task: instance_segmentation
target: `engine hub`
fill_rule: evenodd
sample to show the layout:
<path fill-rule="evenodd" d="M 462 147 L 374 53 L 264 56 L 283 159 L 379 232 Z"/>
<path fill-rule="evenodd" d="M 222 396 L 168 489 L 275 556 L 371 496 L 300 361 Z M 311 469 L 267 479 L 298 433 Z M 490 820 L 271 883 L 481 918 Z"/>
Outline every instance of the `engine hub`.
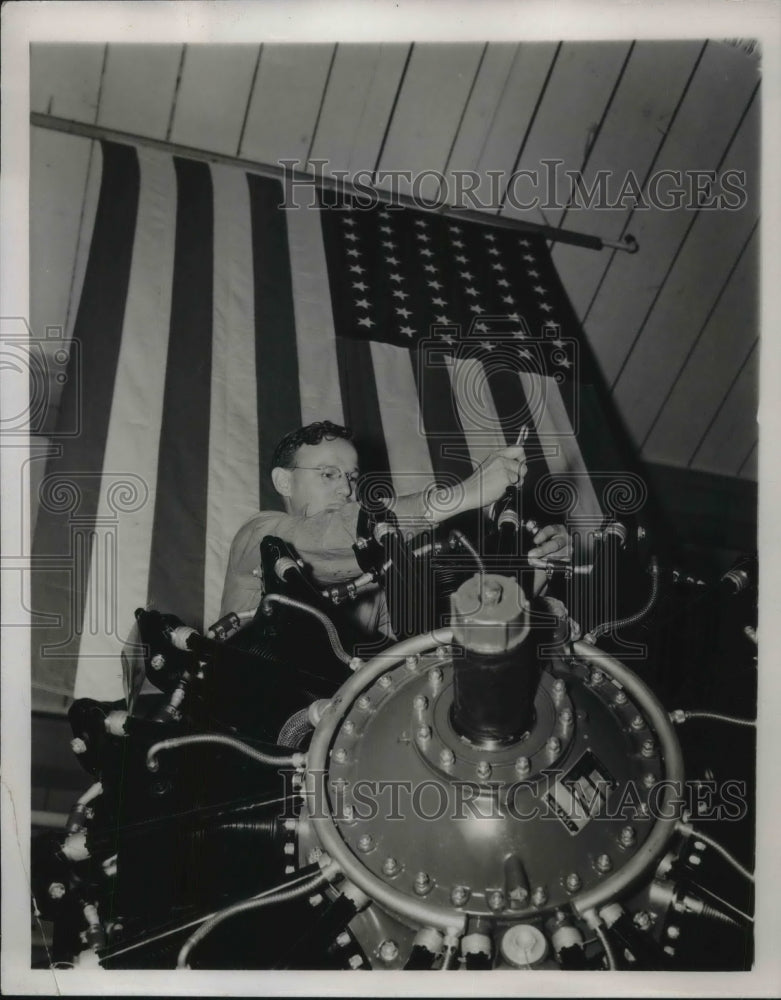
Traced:
<path fill-rule="evenodd" d="M 483 611 L 479 609 L 467 625 L 456 619 L 456 636 L 473 646 L 451 646 L 451 632 L 406 642 L 362 668 L 332 700 L 315 733 L 309 753 L 302 852 L 318 843 L 372 900 L 371 916 L 359 915 L 352 927 L 367 952 L 377 955 L 392 923 L 399 956 L 390 965 L 403 965 L 416 929 L 463 930 L 469 921 L 490 919 L 496 930 L 550 916 L 565 907 L 580 914 L 616 898 L 643 875 L 649 878 L 678 817 L 673 788 L 683 778 L 678 745 L 663 709 L 635 675 L 603 653 L 595 665 L 585 644 L 577 644 L 578 656 L 565 655 L 564 646 L 551 647 L 550 635 L 499 626 L 511 649 L 498 650 L 483 641 L 491 629 L 474 638 Z M 457 698 L 463 695 L 463 670 L 473 670 L 481 656 L 495 661 L 498 653 L 506 653 L 494 698 L 493 722 L 502 717 L 511 731 L 519 716 L 529 723 L 515 739 L 470 739 L 458 723 Z M 535 685 L 526 687 L 531 701 L 512 714 L 501 701 L 502 683 L 519 692 L 517 671 L 534 671 Z M 496 624 L 495 607 L 486 618 Z"/>

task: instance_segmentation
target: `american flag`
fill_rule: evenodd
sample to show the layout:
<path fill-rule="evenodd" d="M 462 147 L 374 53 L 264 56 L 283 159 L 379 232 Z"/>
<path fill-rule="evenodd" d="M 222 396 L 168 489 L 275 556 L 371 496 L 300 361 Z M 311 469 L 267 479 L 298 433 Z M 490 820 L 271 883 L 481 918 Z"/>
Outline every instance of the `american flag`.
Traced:
<path fill-rule="evenodd" d="M 68 696 L 122 697 L 119 652 L 137 607 L 150 603 L 198 627 L 216 619 L 230 543 L 238 527 L 258 509 L 280 507 L 267 471 L 271 452 L 280 435 L 301 424 L 324 419 L 353 426 L 364 472 L 388 475 L 397 493 L 412 493 L 433 480 L 463 479 L 492 449 L 515 441 L 520 426 L 529 424 L 530 487 L 553 474 L 577 480 L 574 513 L 596 519 L 601 507 L 585 469 L 616 468 L 595 367 L 542 238 L 511 229 L 399 206 L 358 207 L 328 189 L 292 208 L 285 182 L 231 166 L 181 158 L 155 149 L 104 142 L 95 147 L 102 171 L 71 340 L 70 367 L 59 413 L 62 434 L 52 433 L 52 453 L 38 494 L 32 577 L 33 683 Z"/>

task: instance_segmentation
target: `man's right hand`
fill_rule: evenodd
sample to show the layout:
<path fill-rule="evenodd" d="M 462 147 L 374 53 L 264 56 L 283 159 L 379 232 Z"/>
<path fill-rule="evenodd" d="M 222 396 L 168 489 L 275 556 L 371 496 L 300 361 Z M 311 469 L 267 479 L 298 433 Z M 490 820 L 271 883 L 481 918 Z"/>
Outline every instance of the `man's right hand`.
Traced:
<path fill-rule="evenodd" d="M 463 496 L 460 509 L 465 511 L 488 506 L 500 498 L 509 486 L 520 486 L 525 478 L 527 468 L 523 446 L 515 445 L 493 452 L 462 484 Z"/>

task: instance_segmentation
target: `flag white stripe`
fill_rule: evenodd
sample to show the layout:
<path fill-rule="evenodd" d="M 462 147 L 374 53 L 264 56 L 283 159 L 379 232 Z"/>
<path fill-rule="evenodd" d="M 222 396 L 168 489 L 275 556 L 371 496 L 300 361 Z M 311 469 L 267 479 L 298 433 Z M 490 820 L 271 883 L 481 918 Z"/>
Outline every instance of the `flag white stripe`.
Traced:
<path fill-rule="evenodd" d="M 319 210 L 302 206 L 285 210 L 290 256 L 290 269 L 294 305 L 301 414 L 304 425 L 314 421 L 329 420 L 338 424 L 345 424 L 337 360 L 334 322 L 330 304 L 330 293 L 326 258 Z M 289 428 L 280 430 L 280 435 Z"/>
<path fill-rule="evenodd" d="M 255 358 L 254 299 L 251 218 L 248 187 L 244 173 L 231 167 L 213 165 L 212 170 L 214 209 L 214 270 L 212 360 L 206 548 L 204 574 L 204 622 L 207 626 L 218 617 L 230 545 L 239 527 L 259 509 L 259 460 Z"/>
<path fill-rule="evenodd" d="M 101 142 L 92 139 L 82 209 L 82 214 L 76 248 L 69 298 L 69 308 L 66 335 L 69 340 L 72 336 L 85 276 L 97 210 L 102 178 L 103 159 Z"/>
<path fill-rule="evenodd" d="M 602 513 L 558 386 L 554 378 L 521 371 L 520 378 L 546 458 L 551 474 L 568 477 L 577 490 L 577 502 L 571 513 L 572 519 L 585 519 L 591 524 L 601 519 Z"/>
<path fill-rule="evenodd" d="M 433 481 L 433 470 L 418 403 L 417 389 L 409 350 L 380 342 L 370 342 L 370 348 L 381 418 L 394 489 L 399 496 L 419 492 Z"/>
<path fill-rule="evenodd" d="M 506 442 L 484 367 L 480 360 L 472 358 L 451 360 L 448 368 L 459 418 L 474 467 L 479 466 L 493 451 L 506 447 Z"/>
<path fill-rule="evenodd" d="M 88 600 L 97 604 L 84 610 L 84 630 L 73 696 L 112 700 L 123 697 L 119 652 L 133 622 L 134 608 L 145 604 L 150 558 L 170 319 L 176 216 L 176 179 L 171 155 L 139 148 L 140 188 L 132 262 L 111 412 L 91 560 Z M 130 484 L 124 497 L 116 492 L 122 482 Z M 142 492 L 137 501 L 127 500 L 136 489 Z M 149 495 L 142 503 L 144 489 Z"/>

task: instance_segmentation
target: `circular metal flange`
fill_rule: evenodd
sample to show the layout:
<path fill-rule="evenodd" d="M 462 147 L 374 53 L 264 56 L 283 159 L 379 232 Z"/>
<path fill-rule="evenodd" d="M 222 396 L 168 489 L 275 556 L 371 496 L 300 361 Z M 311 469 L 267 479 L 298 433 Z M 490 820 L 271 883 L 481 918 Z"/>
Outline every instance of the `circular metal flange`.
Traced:
<path fill-rule="evenodd" d="M 538 916 L 560 905 L 572 905 L 580 914 L 609 899 L 651 869 L 674 830 L 674 823 L 648 815 L 647 798 L 658 776 L 682 780 L 680 749 L 665 712 L 642 682 L 615 660 L 585 645 L 589 656 L 598 656 L 605 678 L 591 684 L 585 655 L 572 662 L 567 683 L 544 672 L 537 720 L 527 740 L 508 751 L 488 751 L 468 745 L 452 733 L 448 717 L 452 666 L 441 653 L 422 657 L 413 672 L 404 657 L 421 654 L 432 640 L 422 637 L 405 642 L 372 661 L 344 685 L 317 727 L 308 756 L 306 798 L 312 831 L 350 879 L 387 911 L 411 926 L 463 927 L 465 912 L 515 920 Z M 639 785 L 643 808 L 633 824 L 633 838 L 620 839 L 627 818 L 620 816 L 569 828 L 560 815 L 567 788 L 588 775 L 588 768 L 616 773 L 616 785 Z M 537 725 L 555 723 L 560 753 L 551 769 L 530 760 L 527 779 L 519 782 L 516 761 L 525 743 L 535 737 L 545 749 L 551 730 Z M 374 780 L 430 792 L 428 801 L 420 794 L 411 815 L 409 802 L 372 812 L 378 801 L 358 786 Z M 493 814 L 501 789 L 523 785 L 516 807 L 549 805 L 547 817 L 532 823 L 527 816 Z M 461 787 L 477 788 L 476 807 L 453 818 Z M 454 767 L 469 754 L 469 778 L 454 777 L 443 763 L 442 751 L 452 751 Z M 490 760 L 490 777 L 478 778 L 476 765 Z M 657 740 L 651 757 L 647 745 L 653 733 Z M 641 776 L 652 774 L 652 784 L 642 787 Z M 449 633 L 442 631 L 436 638 L 447 643 Z"/>

